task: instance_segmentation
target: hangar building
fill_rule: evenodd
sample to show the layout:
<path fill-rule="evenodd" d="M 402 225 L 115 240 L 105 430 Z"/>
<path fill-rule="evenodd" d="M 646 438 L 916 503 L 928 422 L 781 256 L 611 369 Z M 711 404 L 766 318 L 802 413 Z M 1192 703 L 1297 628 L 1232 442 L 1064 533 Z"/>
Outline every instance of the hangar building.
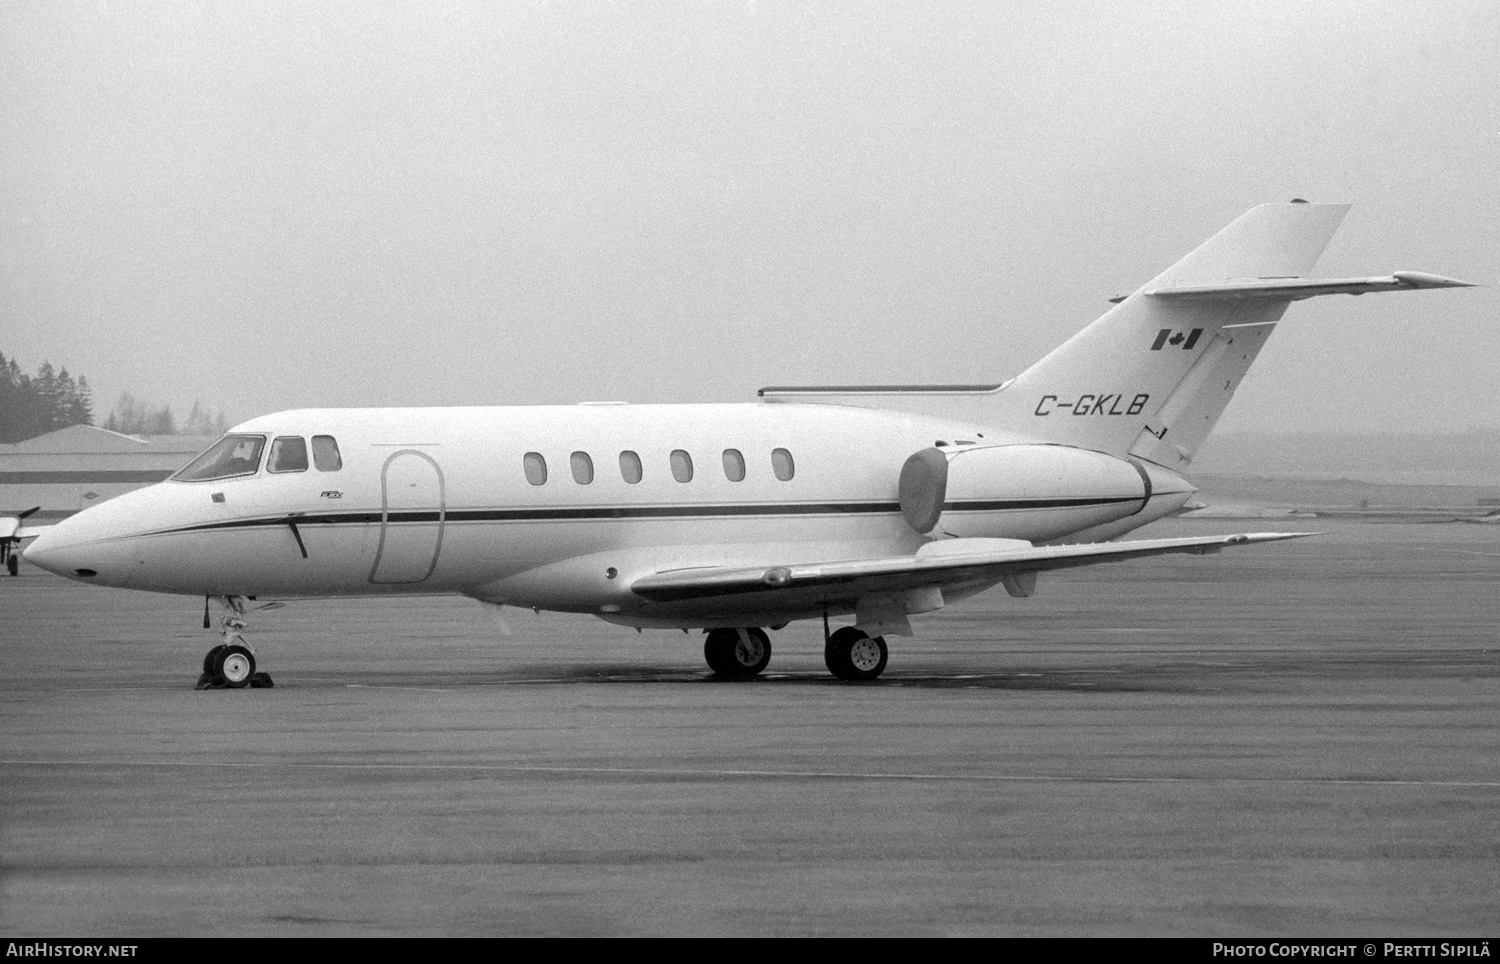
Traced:
<path fill-rule="evenodd" d="M 42 509 L 30 517 L 31 522 L 60 519 L 104 500 L 166 479 L 214 442 L 215 437 L 189 436 L 133 436 L 78 424 L 17 443 L 0 445 L 0 516 L 12 515 L 39 505 Z"/>

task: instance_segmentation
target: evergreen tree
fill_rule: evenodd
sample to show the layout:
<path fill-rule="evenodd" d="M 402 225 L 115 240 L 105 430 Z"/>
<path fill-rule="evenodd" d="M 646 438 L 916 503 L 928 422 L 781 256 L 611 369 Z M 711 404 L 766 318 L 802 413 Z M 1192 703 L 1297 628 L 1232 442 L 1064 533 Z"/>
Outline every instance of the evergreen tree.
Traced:
<path fill-rule="evenodd" d="M 34 378 L 26 375 L 13 358 L 7 361 L 0 355 L 0 442 L 19 442 L 74 423 L 68 411 L 69 395 L 76 392 L 65 372 L 61 376 L 45 361 Z"/>
<path fill-rule="evenodd" d="M 34 377 L 27 375 L 13 358 L 9 360 L 0 352 L 0 443 L 20 442 L 68 426 L 94 424 L 92 391 L 85 376 L 74 377 L 64 366 L 60 371 L 44 360 Z M 119 400 L 104 422 L 103 428 L 125 434 L 169 435 L 180 434 L 222 435 L 229 424 L 222 410 L 213 414 L 196 399 L 186 422 L 180 424 L 168 404 L 154 408 L 123 390 Z"/>
<path fill-rule="evenodd" d="M 228 426 L 228 421 L 222 410 L 212 413 L 199 400 L 195 400 L 186 421 L 180 425 L 181 433 L 188 435 L 217 436 L 226 433 Z"/>
<path fill-rule="evenodd" d="M 165 405 L 151 413 L 148 419 L 146 434 L 161 435 L 176 435 L 178 431 L 175 419 L 168 405 Z"/>
<path fill-rule="evenodd" d="M 32 383 L 33 389 L 40 403 L 41 434 L 61 426 L 56 425 L 57 418 L 62 402 L 62 388 L 56 372 L 49 362 L 44 361 Z"/>
<path fill-rule="evenodd" d="M 86 376 L 80 375 L 77 381 L 77 385 L 72 404 L 72 424 L 93 425 L 92 394 Z"/>
<path fill-rule="evenodd" d="M 126 390 L 121 392 L 120 396 L 105 425 L 107 429 L 125 434 L 134 434 L 143 431 L 143 420 L 140 414 L 141 407 L 130 392 Z"/>

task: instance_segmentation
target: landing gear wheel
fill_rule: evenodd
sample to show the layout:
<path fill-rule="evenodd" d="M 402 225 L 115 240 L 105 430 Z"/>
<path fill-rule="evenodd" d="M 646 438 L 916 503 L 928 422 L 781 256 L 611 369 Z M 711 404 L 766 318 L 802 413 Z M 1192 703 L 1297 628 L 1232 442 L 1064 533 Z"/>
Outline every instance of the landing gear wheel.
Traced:
<path fill-rule="evenodd" d="M 226 648 L 226 645 L 221 643 L 213 647 L 205 654 L 203 662 L 203 673 L 211 677 L 215 674 L 215 665 L 217 660 Z"/>
<path fill-rule="evenodd" d="M 731 651 L 731 664 L 737 676 L 747 678 L 757 675 L 763 671 L 769 663 L 772 653 L 772 647 L 767 633 L 759 628 L 751 628 L 746 630 L 742 636 L 737 632 L 735 644 Z"/>
<path fill-rule="evenodd" d="M 848 681 L 871 681 L 879 677 L 885 668 L 888 660 L 888 649 L 883 637 L 870 637 L 853 627 L 844 627 L 833 633 L 825 644 L 825 663 L 832 674 L 837 678 Z"/>
<path fill-rule="evenodd" d="M 732 644 L 732 639 L 727 645 L 720 635 L 725 631 L 717 630 L 708 632 L 705 638 L 704 649 L 704 655 L 707 665 L 714 674 L 721 677 L 730 675 L 726 665 L 727 659 L 727 651 Z"/>
<path fill-rule="evenodd" d="M 238 645 L 228 645 L 215 657 L 215 667 L 212 675 L 222 679 L 225 685 L 232 688 L 240 688 L 249 685 L 255 673 L 255 664 L 254 657 L 246 647 Z"/>
<path fill-rule="evenodd" d="M 14 577 L 18 576 L 18 556 L 11 552 L 6 561 L 6 565 L 10 576 Z"/>
<path fill-rule="evenodd" d="M 759 628 L 742 629 L 717 629 L 710 632 L 705 641 L 705 658 L 711 670 L 718 676 L 728 679 L 749 679 L 764 670 L 771 658 L 771 645 L 767 634 Z"/>
<path fill-rule="evenodd" d="M 257 610 L 281 608 L 283 604 L 279 602 L 266 603 L 247 609 L 247 598 L 235 595 L 205 597 L 204 628 L 210 627 L 208 607 L 210 599 L 217 598 L 226 611 L 220 621 L 221 629 L 220 642 L 207 651 L 203 660 L 203 671 L 195 687 L 199 690 L 234 688 L 271 688 L 274 684 L 268 674 L 256 671 L 256 661 L 250 646 L 243 633 L 246 628 L 246 614 Z"/>

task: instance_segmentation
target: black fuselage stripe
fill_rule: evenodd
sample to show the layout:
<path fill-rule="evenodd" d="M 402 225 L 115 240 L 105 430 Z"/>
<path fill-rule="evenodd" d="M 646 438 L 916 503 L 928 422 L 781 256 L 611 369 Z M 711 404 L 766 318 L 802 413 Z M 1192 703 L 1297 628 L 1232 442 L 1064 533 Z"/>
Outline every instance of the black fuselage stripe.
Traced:
<path fill-rule="evenodd" d="M 394 511 L 389 513 L 366 511 L 331 513 L 310 512 L 200 524 L 167 531 L 184 532 L 287 525 L 289 519 L 301 526 L 396 523 L 535 522 L 560 521 L 598 521 L 628 519 L 731 518 L 843 514 L 900 514 L 899 502 L 843 503 L 689 506 L 624 506 L 557 508 L 467 509 Z M 964 501 L 945 503 L 945 511 L 967 512 L 1099 507 L 1139 501 L 1139 496 L 1111 498 Z"/>
<path fill-rule="evenodd" d="M 1003 511 L 1028 509 L 1078 508 L 1113 505 L 1140 501 L 1140 496 L 1133 495 L 1125 497 L 1057 499 L 1039 500 L 999 500 L 952 502 L 944 503 L 944 511 Z"/>

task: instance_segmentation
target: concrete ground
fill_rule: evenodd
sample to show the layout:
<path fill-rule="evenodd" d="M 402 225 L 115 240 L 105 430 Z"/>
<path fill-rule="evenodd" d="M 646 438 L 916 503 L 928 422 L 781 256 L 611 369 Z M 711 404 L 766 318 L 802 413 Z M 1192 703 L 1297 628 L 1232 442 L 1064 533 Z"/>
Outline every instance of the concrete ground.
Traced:
<path fill-rule="evenodd" d="M 876 685 L 837 684 L 821 666 L 821 628 L 799 623 L 771 636 L 777 651 L 766 677 L 743 684 L 710 679 L 698 634 L 634 632 L 585 618 L 518 613 L 502 638 L 479 605 L 459 598 L 303 602 L 252 617 L 251 636 L 276 689 L 196 692 L 192 687 L 212 635 L 200 629 L 201 601 L 78 586 L 28 567 L 0 586 L 0 933 L 7 936 L 298 935 L 783 935 L 1148 934 L 1222 936 L 1493 935 L 1500 923 L 1500 526 L 1384 525 L 1317 521 L 1322 538 L 1044 575 L 1036 598 L 1015 601 L 998 590 L 917 620 L 917 639 L 894 639 L 888 672 Z M 1151 535 L 1227 532 L 1247 526 L 1221 520 L 1157 524 Z"/>

